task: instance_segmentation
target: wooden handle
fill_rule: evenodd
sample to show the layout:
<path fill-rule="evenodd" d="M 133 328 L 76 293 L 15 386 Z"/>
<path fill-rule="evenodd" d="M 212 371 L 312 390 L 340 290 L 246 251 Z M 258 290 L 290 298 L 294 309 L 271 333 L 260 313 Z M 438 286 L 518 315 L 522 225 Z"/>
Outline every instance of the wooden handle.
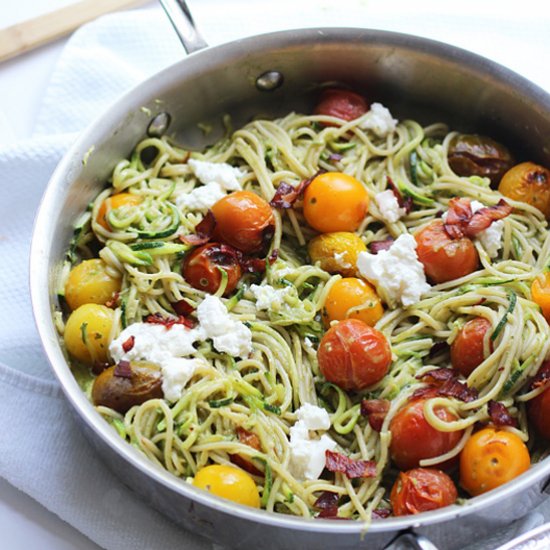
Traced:
<path fill-rule="evenodd" d="M 82 25 L 102 15 L 113 11 L 130 8 L 145 3 L 146 0 L 85 0 L 0 30 L 0 62 L 14 57 L 69 34 Z"/>

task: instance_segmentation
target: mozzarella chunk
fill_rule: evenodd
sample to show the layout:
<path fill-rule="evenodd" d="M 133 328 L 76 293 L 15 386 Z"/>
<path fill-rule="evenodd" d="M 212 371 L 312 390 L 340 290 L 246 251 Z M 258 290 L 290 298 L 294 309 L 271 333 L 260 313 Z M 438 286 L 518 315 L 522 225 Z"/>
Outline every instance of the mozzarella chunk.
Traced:
<path fill-rule="evenodd" d="M 406 210 L 400 207 L 397 199 L 392 190 L 386 190 L 375 195 L 374 199 L 380 211 L 382 218 L 389 223 L 395 223 L 406 214 Z"/>
<path fill-rule="evenodd" d="M 279 310 L 282 306 L 285 298 L 291 291 L 291 287 L 285 287 L 280 289 L 276 289 L 270 285 L 260 285 L 252 284 L 249 289 L 256 299 L 256 308 L 259 310 Z"/>
<path fill-rule="evenodd" d="M 189 159 L 188 164 L 195 175 L 203 184 L 208 184 L 214 182 L 218 184 L 224 191 L 233 191 L 242 189 L 238 178 L 243 176 L 243 172 L 238 168 L 232 166 L 226 163 L 215 163 L 193 159 Z"/>
<path fill-rule="evenodd" d="M 211 182 L 203 186 L 198 187 L 187 193 L 181 193 L 176 196 L 176 205 L 179 209 L 186 208 L 184 209 L 205 211 L 211 208 L 215 203 L 226 195 L 225 191 L 222 188 L 217 182 Z"/>
<path fill-rule="evenodd" d="M 369 111 L 362 117 L 362 121 L 358 124 L 361 129 L 370 129 L 379 137 L 385 137 L 396 129 L 398 121 L 392 117 L 391 113 L 384 105 L 375 102 L 371 104 Z"/>

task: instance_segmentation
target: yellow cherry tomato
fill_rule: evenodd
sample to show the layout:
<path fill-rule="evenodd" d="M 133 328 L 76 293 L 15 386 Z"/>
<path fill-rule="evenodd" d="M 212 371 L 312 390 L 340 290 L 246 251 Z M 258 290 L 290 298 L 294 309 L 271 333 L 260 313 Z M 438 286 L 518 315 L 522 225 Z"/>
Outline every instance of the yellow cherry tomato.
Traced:
<path fill-rule="evenodd" d="M 537 208 L 548 218 L 550 218 L 550 170 L 542 166 L 529 162 L 524 162 L 513 167 L 505 173 L 500 182 L 498 189 L 503 195 L 517 201 L 521 201 Z"/>
<path fill-rule="evenodd" d="M 341 279 L 335 282 L 330 289 L 327 295 L 323 310 L 323 319 L 326 327 L 328 327 L 332 321 L 339 321 L 347 318 L 358 319 L 370 326 L 374 326 L 383 314 L 383 307 L 380 299 L 373 286 L 361 279 L 351 277 Z"/>
<path fill-rule="evenodd" d="M 512 432 L 490 428 L 485 428 L 470 436 L 460 456 L 460 484 L 471 496 L 477 496 L 493 489 L 515 478 L 527 470 L 530 466 L 530 456 L 527 448 L 521 439 Z"/>
<path fill-rule="evenodd" d="M 309 225 L 321 233 L 340 231 L 355 231 L 364 219 L 368 209 L 369 197 L 364 185 L 352 176 L 337 172 L 329 172 L 318 175 L 305 190 L 303 209 L 304 215 Z"/>
<path fill-rule="evenodd" d="M 366 246 L 362 240 L 354 233 L 348 232 L 332 232 L 319 235 L 311 240 L 308 245 L 308 251 L 311 258 L 312 262 L 319 262 L 322 269 L 331 273 L 340 273 L 345 276 L 351 277 L 357 274 L 356 262 L 360 252 L 366 252 Z"/>
<path fill-rule="evenodd" d="M 260 508 L 260 499 L 258 490 L 254 481 L 250 475 L 242 470 L 231 466 L 221 465 L 209 465 L 199 470 L 195 476 L 193 484 L 218 496 L 241 504 L 257 508 Z"/>
<path fill-rule="evenodd" d="M 70 355 L 82 362 L 88 364 L 107 362 L 108 354 L 109 336 L 113 325 L 114 311 L 104 305 L 92 304 L 84 304 L 71 313 L 65 326 L 64 339 L 66 347 Z"/>
<path fill-rule="evenodd" d="M 106 229 L 110 231 L 114 229 L 109 223 L 108 216 L 111 211 L 122 208 L 136 206 L 142 202 L 142 197 L 134 194 L 126 193 L 119 193 L 106 198 L 101 204 L 96 217 L 97 223 Z"/>
<path fill-rule="evenodd" d="M 121 290 L 121 278 L 113 276 L 108 270 L 106 264 L 100 259 L 90 259 L 82 262 L 76 266 L 71 270 L 65 286 L 65 299 L 71 310 L 75 310 L 80 306 L 87 303 L 104 304 L 113 297 L 113 294 Z"/>
<path fill-rule="evenodd" d="M 532 300 L 540 306 L 543 314 L 547 321 L 550 323 L 550 271 L 547 271 L 536 278 L 533 282 L 531 288 L 531 294 Z"/>

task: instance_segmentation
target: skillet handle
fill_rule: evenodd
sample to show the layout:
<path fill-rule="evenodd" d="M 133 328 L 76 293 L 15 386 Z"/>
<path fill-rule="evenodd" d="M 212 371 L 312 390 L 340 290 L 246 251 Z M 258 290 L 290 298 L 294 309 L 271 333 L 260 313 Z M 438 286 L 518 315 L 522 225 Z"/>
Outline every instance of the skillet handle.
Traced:
<path fill-rule="evenodd" d="M 401 532 L 386 545 L 382 550 L 437 550 L 439 549 L 424 536 L 418 534 L 411 530 Z"/>
<path fill-rule="evenodd" d="M 160 0 L 161 5 L 173 26 L 181 41 L 185 50 L 189 54 L 209 46 L 208 45 L 196 28 L 193 18 L 185 0 Z"/>

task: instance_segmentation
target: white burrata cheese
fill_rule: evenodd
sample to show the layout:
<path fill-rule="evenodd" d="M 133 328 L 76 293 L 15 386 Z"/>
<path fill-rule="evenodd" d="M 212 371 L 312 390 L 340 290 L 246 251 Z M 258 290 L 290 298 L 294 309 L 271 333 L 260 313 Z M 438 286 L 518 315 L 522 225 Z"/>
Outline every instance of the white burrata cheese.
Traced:
<path fill-rule="evenodd" d="M 383 250 L 374 255 L 367 252 L 359 252 L 357 266 L 359 273 L 375 285 L 379 294 L 390 306 L 395 307 L 400 303 L 406 307 L 417 303 L 424 294 L 429 291 L 430 286 L 427 282 L 423 266 L 419 260 L 416 252 L 417 242 L 411 234 L 405 234 L 398 237 L 389 250 Z"/>
<path fill-rule="evenodd" d="M 397 199 L 392 190 L 386 190 L 375 195 L 374 199 L 377 205 L 383 220 L 393 224 L 406 214 L 406 210 L 400 207 Z"/>
<path fill-rule="evenodd" d="M 502 239 L 504 228 L 504 220 L 499 220 L 493 221 L 489 227 L 476 235 L 476 238 L 481 244 L 486 251 L 490 258 L 497 258 L 499 251 L 502 247 Z M 486 207 L 485 205 L 478 201 L 472 199 L 471 204 L 472 213 L 475 213 L 476 211 Z"/>
<path fill-rule="evenodd" d="M 289 287 L 285 287 L 280 289 L 276 289 L 270 285 L 267 284 L 261 285 L 252 284 L 249 289 L 256 299 L 256 306 L 257 310 L 278 310 L 282 307 L 285 297 L 293 290 Z"/>
<path fill-rule="evenodd" d="M 199 320 L 204 339 L 212 339 L 213 344 L 217 351 L 227 353 L 233 356 L 245 357 L 249 355 L 252 350 L 252 335 L 250 329 L 243 323 L 231 317 L 222 301 L 217 297 L 211 295 L 207 295 L 197 308 L 197 316 Z"/>
<path fill-rule="evenodd" d="M 298 421 L 290 428 L 290 449 L 291 453 L 289 466 L 292 474 L 299 480 L 311 480 L 318 479 L 324 468 L 326 460 L 324 453 L 328 450 L 334 451 L 337 445 L 335 441 L 326 434 L 322 434 L 319 439 L 309 432 L 316 430 L 326 430 L 330 428 L 330 419 L 326 410 L 310 404 L 305 404 L 296 411 Z"/>
<path fill-rule="evenodd" d="M 378 137 L 385 137 L 396 129 L 398 121 L 392 117 L 391 113 L 384 105 L 375 102 L 371 104 L 369 111 L 365 114 L 359 124 L 360 129 L 371 129 Z"/>
<path fill-rule="evenodd" d="M 176 196 L 176 206 L 181 209 L 182 208 L 193 210 L 205 211 L 211 208 L 215 203 L 226 195 L 226 193 L 217 182 L 212 182 L 202 186 L 198 187 L 187 193 L 181 193 Z"/>
<path fill-rule="evenodd" d="M 162 372 L 162 388 L 165 399 L 170 402 L 174 402 L 180 399 L 183 394 L 183 390 L 196 371 L 204 362 L 202 359 L 192 358 L 170 357 L 161 364 Z"/>

